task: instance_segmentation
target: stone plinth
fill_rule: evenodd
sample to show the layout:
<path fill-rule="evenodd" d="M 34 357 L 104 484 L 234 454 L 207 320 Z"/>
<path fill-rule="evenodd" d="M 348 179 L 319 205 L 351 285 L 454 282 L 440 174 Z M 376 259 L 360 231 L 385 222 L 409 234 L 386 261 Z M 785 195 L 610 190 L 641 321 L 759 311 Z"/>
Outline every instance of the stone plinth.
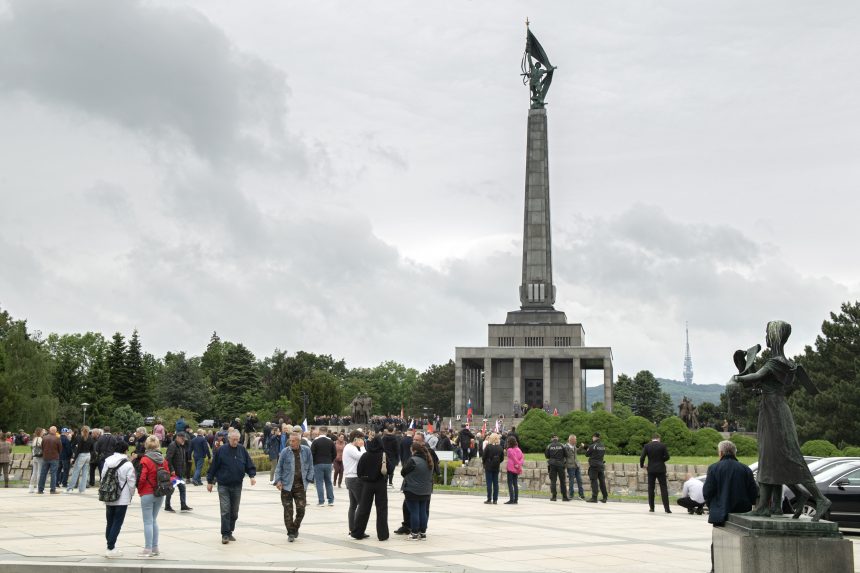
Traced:
<path fill-rule="evenodd" d="M 805 573 L 815 571 L 834 573 L 854 573 L 853 547 L 851 541 L 843 539 L 836 523 L 827 521 L 813 522 L 807 519 L 792 519 L 788 517 L 757 517 L 731 513 L 725 527 L 715 527 L 713 531 L 715 573 Z"/>

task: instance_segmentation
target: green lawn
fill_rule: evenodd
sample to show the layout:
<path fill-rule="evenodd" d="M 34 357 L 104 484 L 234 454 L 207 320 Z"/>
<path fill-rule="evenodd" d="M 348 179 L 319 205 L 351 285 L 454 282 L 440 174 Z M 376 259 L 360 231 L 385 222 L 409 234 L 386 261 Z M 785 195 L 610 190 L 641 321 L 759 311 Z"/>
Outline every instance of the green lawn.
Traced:
<path fill-rule="evenodd" d="M 672 456 L 668 463 L 672 464 L 695 465 L 709 465 L 715 463 L 719 459 L 715 456 L 680 456 L 676 457 Z M 605 455 L 605 463 L 618 463 L 639 464 L 639 456 L 623 455 Z M 525 460 L 541 461 L 545 460 L 544 454 L 538 453 L 525 454 Z M 747 465 L 751 464 L 757 461 L 757 457 L 751 456 L 746 457 L 740 457 L 738 460 Z M 587 459 L 581 454 L 582 461 L 587 463 Z"/>

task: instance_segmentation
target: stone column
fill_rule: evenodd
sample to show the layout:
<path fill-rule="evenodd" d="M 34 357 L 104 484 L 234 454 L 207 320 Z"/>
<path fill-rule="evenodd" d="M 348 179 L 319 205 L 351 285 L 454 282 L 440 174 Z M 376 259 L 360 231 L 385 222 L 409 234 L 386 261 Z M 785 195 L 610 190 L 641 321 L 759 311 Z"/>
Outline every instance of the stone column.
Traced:
<path fill-rule="evenodd" d="M 611 358 L 605 358 L 603 371 L 604 373 L 604 407 L 607 412 L 612 412 L 613 406 L 613 389 L 612 385 L 614 380 L 613 367 Z"/>
<path fill-rule="evenodd" d="M 551 402 L 551 360 L 547 355 L 543 359 L 543 403 L 549 403 L 551 407 L 553 406 Z"/>
<path fill-rule="evenodd" d="M 464 390 L 463 371 L 463 361 L 461 357 L 457 356 L 455 360 L 455 378 L 454 401 L 454 415 L 465 415 L 466 411 L 466 399 Z"/>
<path fill-rule="evenodd" d="M 573 409 L 577 411 L 584 410 L 583 405 L 582 378 L 581 359 L 576 356 L 573 360 Z"/>
<path fill-rule="evenodd" d="M 523 401 L 522 382 L 521 359 L 520 357 L 513 357 L 513 400 L 522 405 Z"/>
<path fill-rule="evenodd" d="M 492 413 L 492 359 L 486 356 L 484 359 L 484 417 L 489 417 Z"/>

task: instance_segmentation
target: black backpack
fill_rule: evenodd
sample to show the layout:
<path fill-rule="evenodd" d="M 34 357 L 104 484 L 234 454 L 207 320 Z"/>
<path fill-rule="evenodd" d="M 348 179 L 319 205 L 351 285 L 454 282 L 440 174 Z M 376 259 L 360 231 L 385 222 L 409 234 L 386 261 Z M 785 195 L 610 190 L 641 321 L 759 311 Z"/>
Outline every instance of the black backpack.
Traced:
<path fill-rule="evenodd" d="M 123 459 L 115 466 L 108 468 L 101 480 L 98 491 L 99 500 L 103 502 L 116 502 L 119 498 L 124 487 L 128 485 L 127 482 L 124 486 L 120 487 L 118 481 L 118 469 L 129 460 Z"/>
<path fill-rule="evenodd" d="M 153 493 L 154 497 L 163 497 L 173 493 L 174 489 L 169 471 L 164 468 L 162 464 L 156 464 L 154 460 L 151 457 L 147 456 L 153 463 L 156 467 L 156 481 Z"/>

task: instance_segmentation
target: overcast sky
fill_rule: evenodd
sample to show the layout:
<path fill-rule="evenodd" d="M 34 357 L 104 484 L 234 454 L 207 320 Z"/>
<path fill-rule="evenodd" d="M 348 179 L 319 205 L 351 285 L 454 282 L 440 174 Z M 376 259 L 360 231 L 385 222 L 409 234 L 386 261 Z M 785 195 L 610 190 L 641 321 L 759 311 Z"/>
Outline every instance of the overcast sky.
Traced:
<path fill-rule="evenodd" d="M 42 332 L 140 331 L 145 348 L 158 356 L 171 349 L 200 354 L 213 330 L 264 357 L 276 348 L 329 353 L 355 367 L 391 359 L 420 369 L 453 358 L 454 346 L 485 346 L 487 323 L 500 323 L 519 301 L 528 90 L 518 77 L 527 17 L 557 70 L 547 98 L 556 306 L 586 329 L 586 344 L 613 347 L 617 374 L 649 369 L 658 376 L 681 379 L 685 321 L 689 321 L 696 383 L 725 382 L 733 372 L 732 351 L 762 341 L 766 321 L 779 318 L 794 324 L 789 354 L 813 342 L 823 320 L 844 301 L 860 299 L 860 192 L 860 2 L 759 1 L 587 2 L 424 2 L 228 1 L 170 2 L 0 0 L 0 306 Z"/>

